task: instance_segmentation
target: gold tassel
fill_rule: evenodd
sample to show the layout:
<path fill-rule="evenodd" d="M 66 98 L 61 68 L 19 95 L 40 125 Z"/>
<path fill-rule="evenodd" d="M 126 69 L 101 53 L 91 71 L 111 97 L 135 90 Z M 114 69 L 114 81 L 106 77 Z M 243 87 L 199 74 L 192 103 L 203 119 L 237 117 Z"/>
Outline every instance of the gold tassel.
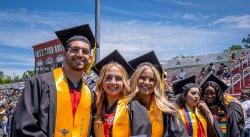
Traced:
<path fill-rule="evenodd" d="M 94 65 L 96 54 L 96 49 L 97 51 L 96 45 L 96 41 L 95 44 L 93 54 L 92 59 L 88 67 L 87 66 L 87 70 L 86 73 L 89 74 L 90 74 L 90 71 L 93 65 Z"/>
<path fill-rule="evenodd" d="M 162 84 L 164 91 L 163 91 L 164 93 L 166 89 L 165 88 L 165 82 L 164 75 L 164 71 L 162 69 L 162 73 L 161 78 Z"/>

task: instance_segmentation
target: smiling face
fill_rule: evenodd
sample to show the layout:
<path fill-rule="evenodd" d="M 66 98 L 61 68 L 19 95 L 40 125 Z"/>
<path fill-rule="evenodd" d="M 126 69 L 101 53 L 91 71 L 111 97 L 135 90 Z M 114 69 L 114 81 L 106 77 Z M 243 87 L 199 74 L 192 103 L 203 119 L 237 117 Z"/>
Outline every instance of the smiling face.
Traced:
<path fill-rule="evenodd" d="M 217 97 L 215 89 L 211 86 L 210 86 L 206 87 L 206 89 L 204 91 L 204 101 L 208 103 L 208 104 L 212 104 L 215 103 Z"/>
<path fill-rule="evenodd" d="M 154 73 L 152 69 L 148 68 L 149 69 L 145 69 L 140 76 L 138 80 L 138 81 L 137 85 L 140 93 L 144 95 L 149 95 L 154 92 L 154 88 L 156 84 L 156 79 Z"/>
<path fill-rule="evenodd" d="M 124 86 L 123 82 L 123 78 L 122 71 L 117 67 L 113 65 L 114 66 L 111 66 L 109 70 L 106 73 L 104 78 L 102 82 L 103 88 L 106 93 L 110 95 L 116 95 L 120 94 L 120 93 L 122 90 Z"/>
<path fill-rule="evenodd" d="M 73 41 L 69 43 L 69 46 L 66 52 L 65 59 L 66 57 L 66 63 L 69 68 L 76 71 L 82 71 L 87 67 L 91 60 L 90 46 L 86 43 L 82 41 Z"/>
<path fill-rule="evenodd" d="M 192 87 L 192 89 L 191 87 L 189 91 L 188 91 L 186 96 L 185 97 L 185 101 L 188 106 L 193 107 L 197 106 L 198 103 L 200 98 L 199 93 L 199 88 L 197 87 Z"/>

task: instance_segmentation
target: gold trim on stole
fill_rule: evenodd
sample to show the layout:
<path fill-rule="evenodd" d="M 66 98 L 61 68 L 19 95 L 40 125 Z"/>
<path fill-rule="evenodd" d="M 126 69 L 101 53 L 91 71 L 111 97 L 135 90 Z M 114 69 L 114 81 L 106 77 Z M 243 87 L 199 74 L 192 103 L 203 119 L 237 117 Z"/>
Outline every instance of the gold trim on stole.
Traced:
<path fill-rule="evenodd" d="M 148 110 L 148 114 L 150 119 L 150 121 L 152 128 L 152 137 L 162 137 L 163 133 L 163 114 L 162 112 L 158 107 L 156 103 L 154 98 L 153 98 L 150 106 L 150 110 Z"/>
<path fill-rule="evenodd" d="M 198 126 L 197 119 L 199 119 L 203 127 L 206 137 L 207 137 L 207 122 L 206 118 L 202 115 L 198 108 L 195 108 L 195 112 L 192 111 L 194 110 L 191 110 L 186 104 L 186 108 L 188 109 L 188 112 L 192 122 L 193 134 L 194 137 L 197 136 L 198 136 Z M 183 113 L 183 111 L 186 111 L 182 109 L 184 108 L 180 108 L 179 111 L 180 116 L 184 124 L 186 125 L 188 121 L 186 121 L 186 119 Z"/>
<path fill-rule="evenodd" d="M 56 97 L 57 97 L 56 121 L 54 137 L 87 137 L 88 135 L 89 127 L 91 112 L 91 93 L 89 89 L 86 84 L 83 83 L 81 91 L 81 98 L 76 111 L 74 120 L 73 116 L 71 98 L 69 88 L 68 86 L 66 77 L 64 75 L 62 68 L 58 68 L 53 70 L 56 85 L 57 93 Z"/>
<path fill-rule="evenodd" d="M 123 99 L 119 99 L 118 102 L 115 114 L 115 116 L 112 128 L 112 137 L 129 137 L 130 135 L 130 122 L 128 110 L 127 105 L 127 98 L 121 98 Z M 105 137 L 104 132 L 104 127 L 102 122 L 98 122 L 98 121 L 94 123 L 94 129 L 96 137 Z"/>

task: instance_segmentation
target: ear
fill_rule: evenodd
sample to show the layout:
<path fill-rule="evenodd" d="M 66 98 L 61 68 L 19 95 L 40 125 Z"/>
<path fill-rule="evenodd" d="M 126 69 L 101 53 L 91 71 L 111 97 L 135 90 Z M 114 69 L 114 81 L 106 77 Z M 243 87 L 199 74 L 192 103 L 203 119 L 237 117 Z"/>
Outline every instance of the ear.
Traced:
<path fill-rule="evenodd" d="M 91 63 L 92 62 L 94 58 L 93 59 L 93 55 L 90 54 L 89 58 L 88 63 Z"/>

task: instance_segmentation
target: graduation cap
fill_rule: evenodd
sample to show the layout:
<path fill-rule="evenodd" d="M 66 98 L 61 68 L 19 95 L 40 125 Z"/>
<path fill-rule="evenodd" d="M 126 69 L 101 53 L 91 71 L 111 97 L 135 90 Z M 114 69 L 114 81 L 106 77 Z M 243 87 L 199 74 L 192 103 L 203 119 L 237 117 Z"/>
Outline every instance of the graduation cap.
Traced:
<path fill-rule="evenodd" d="M 128 63 L 122 56 L 118 51 L 119 50 L 114 50 L 114 51 L 105 57 L 101 60 L 94 66 L 93 65 L 92 69 L 95 73 L 99 75 L 100 72 L 103 66 L 107 64 L 112 62 L 116 62 L 120 64 L 122 66 L 123 66 L 126 71 L 127 71 L 128 75 L 131 75 L 133 73 L 133 69 L 132 68 Z"/>
<path fill-rule="evenodd" d="M 204 88 L 204 86 L 207 82 L 212 81 L 218 84 L 223 92 L 229 87 L 225 84 L 225 83 L 212 73 L 208 74 L 208 76 L 198 85 L 202 88 Z"/>
<path fill-rule="evenodd" d="M 196 86 L 195 83 L 196 83 L 195 79 L 195 75 L 194 75 L 187 77 L 187 78 L 176 81 L 173 82 L 173 86 L 174 94 L 176 95 L 182 93 L 187 94 L 184 92 L 186 92 L 192 87 Z"/>
<path fill-rule="evenodd" d="M 95 38 L 88 24 L 83 25 L 77 26 L 74 27 L 61 30 L 55 32 L 60 41 L 64 47 L 66 50 L 66 48 L 68 45 L 70 39 L 79 40 L 80 40 L 84 41 L 90 44 L 91 48 L 92 49 L 97 48 L 99 47 L 95 40 Z"/>
<path fill-rule="evenodd" d="M 142 63 L 148 62 L 154 65 L 159 72 L 161 76 L 165 74 L 162 72 L 164 72 L 162 67 L 154 51 L 151 51 L 147 53 L 134 59 L 129 61 L 129 63 L 133 69 L 136 69 L 138 65 L 139 66 Z"/>

